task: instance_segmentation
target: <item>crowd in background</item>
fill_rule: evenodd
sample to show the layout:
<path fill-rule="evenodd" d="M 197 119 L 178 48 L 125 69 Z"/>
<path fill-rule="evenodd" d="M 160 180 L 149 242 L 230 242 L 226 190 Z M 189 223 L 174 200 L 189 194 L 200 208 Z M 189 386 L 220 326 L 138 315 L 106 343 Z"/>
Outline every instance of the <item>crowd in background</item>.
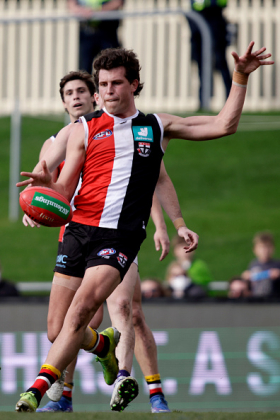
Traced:
<path fill-rule="evenodd" d="M 118 47 L 121 43 L 118 36 L 119 20 L 97 21 L 89 19 L 96 11 L 117 11 L 122 9 L 124 5 L 124 0 L 67 0 L 68 9 L 73 14 L 86 20 L 80 21 L 79 40 L 79 69 L 91 73 L 92 63 L 94 59 L 102 49 L 113 47 Z M 207 24 L 211 34 L 212 40 L 212 68 L 221 74 L 225 88 L 225 96 L 228 97 L 231 86 L 231 76 L 226 57 L 226 52 L 227 46 L 231 44 L 234 32 L 232 29 L 234 25 L 229 23 L 224 16 L 223 12 L 229 0 L 190 0 L 192 12 L 197 13 Z M 203 86 L 202 67 L 203 63 L 202 54 L 202 40 L 199 28 L 193 19 L 188 18 L 188 21 L 191 33 L 191 57 L 193 61 L 197 63 L 200 85 L 199 90 L 200 108 L 202 108 L 202 96 Z M 211 94 L 213 94 L 213 79 L 212 81 Z"/>
<path fill-rule="evenodd" d="M 184 249 L 184 242 L 182 238 L 175 236 L 172 242 L 174 259 L 167 268 L 165 281 L 163 282 L 155 278 L 144 279 L 142 282 L 142 295 L 144 299 L 164 297 L 171 297 L 176 299 L 189 298 L 205 298 L 211 295 L 211 290 L 209 286 L 214 279 L 206 262 L 196 257 L 196 251 L 187 254 Z M 246 298 L 250 299 L 263 298 L 267 299 L 274 298 L 280 298 L 280 259 L 273 258 L 275 251 L 275 244 L 273 235 L 269 232 L 260 232 L 255 235 L 253 239 L 253 251 L 255 258 L 249 264 L 247 269 L 239 275 L 232 277 L 228 282 L 228 289 L 225 295 L 230 299 L 242 299 Z"/>

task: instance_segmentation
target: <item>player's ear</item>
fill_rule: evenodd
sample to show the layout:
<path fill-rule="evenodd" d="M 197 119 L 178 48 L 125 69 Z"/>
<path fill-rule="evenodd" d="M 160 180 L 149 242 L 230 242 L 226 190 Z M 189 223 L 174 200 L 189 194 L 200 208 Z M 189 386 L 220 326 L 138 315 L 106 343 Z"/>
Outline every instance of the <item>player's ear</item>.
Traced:
<path fill-rule="evenodd" d="M 136 78 L 131 84 L 132 93 L 134 93 L 138 87 L 139 83 L 139 82 Z"/>
<path fill-rule="evenodd" d="M 98 106 L 99 104 L 99 95 L 96 91 L 94 94 L 94 99 L 97 104 Z"/>
<path fill-rule="evenodd" d="M 62 101 L 65 111 L 69 114 L 66 103 L 63 101 Z"/>

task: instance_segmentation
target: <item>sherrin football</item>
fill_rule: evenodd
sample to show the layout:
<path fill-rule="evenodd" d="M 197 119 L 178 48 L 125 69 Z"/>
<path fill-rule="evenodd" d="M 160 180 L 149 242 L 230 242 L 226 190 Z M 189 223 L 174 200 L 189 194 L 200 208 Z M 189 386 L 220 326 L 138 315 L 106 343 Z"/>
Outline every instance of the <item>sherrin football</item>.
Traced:
<path fill-rule="evenodd" d="M 28 187 L 20 193 L 19 200 L 20 205 L 25 214 L 33 220 L 41 225 L 52 227 L 59 227 L 68 223 L 72 217 L 72 210 L 70 204 L 64 196 L 54 190 L 49 188 L 36 186 L 37 187 Z"/>

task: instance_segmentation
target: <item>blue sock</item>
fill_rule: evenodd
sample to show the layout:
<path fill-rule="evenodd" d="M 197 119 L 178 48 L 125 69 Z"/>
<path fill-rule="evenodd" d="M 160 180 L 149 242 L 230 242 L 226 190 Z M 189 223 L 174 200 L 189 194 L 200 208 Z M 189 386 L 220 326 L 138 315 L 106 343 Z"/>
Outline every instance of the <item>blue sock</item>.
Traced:
<path fill-rule="evenodd" d="M 117 378 L 122 377 L 126 377 L 130 376 L 130 373 L 128 371 L 124 370 L 119 370 L 118 375 L 117 373 Z"/>

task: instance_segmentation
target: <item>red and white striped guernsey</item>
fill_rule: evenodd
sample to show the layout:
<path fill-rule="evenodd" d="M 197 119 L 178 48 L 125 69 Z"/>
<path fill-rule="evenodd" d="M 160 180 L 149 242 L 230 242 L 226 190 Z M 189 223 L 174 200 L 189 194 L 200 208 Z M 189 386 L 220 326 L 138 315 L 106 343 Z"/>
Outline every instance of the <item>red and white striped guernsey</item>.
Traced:
<path fill-rule="evenodd" d="M 82 180 L 80 176 L 80 178 L 79 181 L 73 196 L 70 203 L 73 211 L 75 210 L 74 203 L 74 199 L 75 197 L 78 193 L 79 189 L 80 189 Z M 65 230 L 66 226 L 68 226 L 68 224 L 60 227 L 59 236 L 58 241 L 61 242 L 63 241 L 63 237 Z M 58 178 L 59 176 L 65 163 L 65 159 L 63 162 L 61 162 L 57 168 L 58 170 Z M 54 142 L 56 137 L 58 133 L 55 134 L 49 138 Z"/>
<path fill-rule="evenodd" d="M 79 223 L 99 227 L 133 231 L 145 228 L 149 218 L 153 194 L 159 175 L 161 161 L 164 153 L 162 148 L 163 128 L 161 121 L 156 114 L 145 115 L 138 111 L 133 116 L 123 119 L 110 115 L 105 109 L 92 113 L 80 118 L 85 130 L 85 141 L 86 157 L 82 173 L 82 184 L 78 194 L 74 199 L 75 209 L 72 221 Z"/>

